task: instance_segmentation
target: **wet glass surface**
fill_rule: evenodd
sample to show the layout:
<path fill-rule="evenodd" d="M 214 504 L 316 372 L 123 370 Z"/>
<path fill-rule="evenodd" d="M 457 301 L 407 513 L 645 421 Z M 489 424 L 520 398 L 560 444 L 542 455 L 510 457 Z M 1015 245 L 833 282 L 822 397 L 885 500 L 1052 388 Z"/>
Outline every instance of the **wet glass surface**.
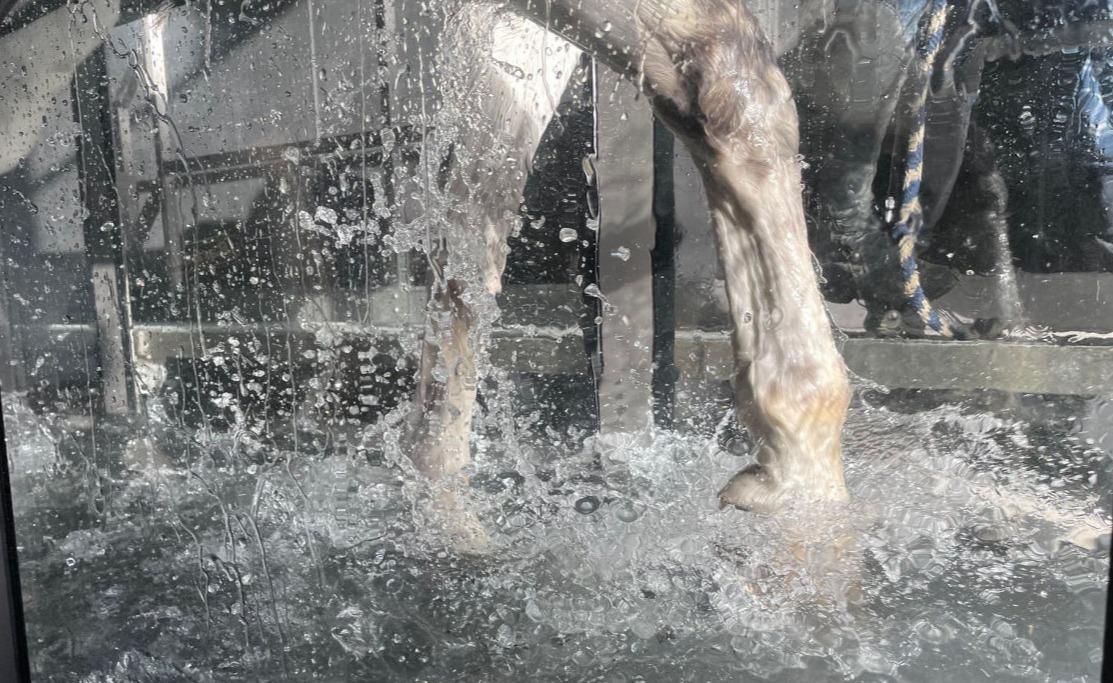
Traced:
<path fill-rule="evenodd" d="M 555 443 L 546 420 L 486 439 L 466 496 L 491 542 L 482 556 L 447 552 L 443 523 L 423 505 L 430 493 L 387 437 L 307 438 L 297 452 L 236 434 L 185 433 L 156 421 L 145 436 L 101 430 L 91 453 L 92 434 L 76 429 L 66 441 L 52 435 L 54 425 L 18 403 L 9 403 L 24 579 L 34 666 L 42 680 L 67 680 L 76 670 L 89 680 L 230 680 L 291 677 L 302 680 L 385 680 L 512 679 L 527 671 L 541 680 L 785 680 L 878 676 L 902 680 L 1021 680 L 1098 675 L 1107 574 L 1108 531 L 1101 504 L 1113 473 L 1095 439 L 1109 439 L 1109 401 L 997 395 L 976 402 L 932 395 L 867 395 L 853 411 L 846 432 L 848 483 L 855 502 L 845 509 L 825 510 L 824 539 L 808 536 L 817 510 L 761 518 L 718 509 L 708 492 L 737 469 L 740 461 L 713 436 L 659 434 L 647 445 Z M 522 412 L 548 408 L 532 401 Z"/>
<path fill-rule="evenodd" d="M 1094 2 L 954 3 L 928 115 L 920 269 L 927 294 L 979 339 L 945 342 L 921 324 L 904 298 L 895 249 L 886 235 L 900 185 L 926 1 L 870 0 L 830 4 L 752 2 L 798 98 L 809 235 L 855 393 L 842 440 L 850 504 L 792 505 L 772 516 L 719 507 L 716 493 L 762 446 L 731 417 L 729 322 L 697 163 L 647 116 L 644 100 L 554 35 L 537 33 L 538 65 L 514 42 L 469 54 L 468 31 L 500 36 L 518 25 L 469 3 L 398 0 L 191 2 L 16 0 L 0 12 L 0 375 L 33 681 L 339 681 L 1100 680 L 1113 494 L 1113 236 L 1110 232 L 1110 8 Z M 472 462 L 438 482 L 418 472 L 409 435 L 423 343 L 453 324 L 428 298 L 439 276 L 470 283 L 458 296 L 475 316 L 478 404 L 467 434 Z M 459 91 L 475 64 L 495 64 L 510 93 L 555 114 L 552 124 L 493 132 Z M 649 233 L 620 230 L 615 194 L 654 219 Z M 482 259 L 506 257 L 500 294 L 486 294 Z M 508 253 L 491 256 L 480 235 L 496 222 L 508 232 Z M 519 164 L 513 135 L 540 138 L 537 155 Z M 473 258 L 439 261 L 442 247 Z"/>

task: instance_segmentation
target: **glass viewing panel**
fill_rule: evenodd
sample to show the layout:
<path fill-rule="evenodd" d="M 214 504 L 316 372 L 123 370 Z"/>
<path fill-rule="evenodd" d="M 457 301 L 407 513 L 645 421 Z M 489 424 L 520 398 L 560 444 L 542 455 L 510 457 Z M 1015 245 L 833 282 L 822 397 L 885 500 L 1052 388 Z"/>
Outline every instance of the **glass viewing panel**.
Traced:
<path fill-rule="evenodd" d="M 1086 0 L 747 0 L 793 92 L 799 124 L 766 91 L 772 81 L 734 0 L 516 0 L 510 4 L 457 0 L 0 0 L 0 384 L 32 681 L 416 681 L 1099 680 L 1109 571 L 1113 429 L 1113 4 Z M 733 475 L 798 436 L 739 424 L 731 378 L 778 356 L 789 388 L 812 381 L 797 372 L 830 324 L 853 389 L 841 443 L 849 503 L 814 503 L 791 495 L 776 512 L 742 511 L 716 497 Z M 808 298 L 779 288 L 780 256 L 803 244 L 787 226 L 762 243 L 763 206 L 778 227 L 801 196 L 814 265 L 830 319 L 812 315 L 812 337 L 790 332 Z M 780 167 L 705 156 L 719 141 L 707 89 L 726 82 L 722 101 L 741 103 L 731 155 L 777 148 L 775 131 L 799 132 L 799 155 Z M 756 204 L 709 203 L 701 182 L 739 167 Z M 712 214 L 736 219 L 743 260 L 718 264 Z M 741 281 L 773 303 L 768 310 L 730 314 Z M 731 350 L 731 325 L 772 343 L 760 355 Z M 902 248 L 892 236 L 912 198 L 923 208 Z M 951 339 L 919 317 L 926 297 L 960 339 Z M 625 49 L 638 56 L 626 71 L 647 73 L 633 84 L 613 71 Z M 785 204 L 761 189 L 786 173 L 791 191 Z M 913 253 L 922 294 L 907 296 L 912 274 L 899 249 Z M 930 33 L 939 8 L 947 9 L 938 45 Z M 669 101 L 660 68 L 681 88 Z"/>

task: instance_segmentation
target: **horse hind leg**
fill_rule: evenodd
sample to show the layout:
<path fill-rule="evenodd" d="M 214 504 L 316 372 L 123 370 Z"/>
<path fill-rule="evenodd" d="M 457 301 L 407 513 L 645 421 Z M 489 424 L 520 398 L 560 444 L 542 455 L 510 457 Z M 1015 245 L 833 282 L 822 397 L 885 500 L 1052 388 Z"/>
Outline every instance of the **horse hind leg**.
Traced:
<path fill-rule="evenodd" d="M 657 114 L 685 144 L 700 167 L 721 256 L 727 271 L 727 295 L 732 316 L 738 417 L 762 440 L 757 466 L 737 474 L 720 494 L 720 501 L 740 508 L 773 511 L 789 500 L 840 501 L 847 499 L 840 453 L 841 430 L 850 396 L 845 368 L 834 343 L 808 247 L 800 182 L 797 118 L 790 90 L 754 17 L 737 0 L 610 0 L 600 3 L 577 0 L 513 0 L 516 10 L 590 50 L 598 59 L 643 85 Z"/>
<path fill-rule="evenodd" d="M 849 388 L 844 364 L 834 344 L 807 241 L 798 160 L 798 122 L 791 92 L 755 17 L 738 0 L 610 0 L 601 3 L 578 0 L 511 0 L 517 11 L 560 32 L 617 71 L 643 86 L 659 118 L 683 141 L 700 168 L 721 256 L 725 266 L 735 360 L 736 409 L 739 417 L 762 442 L 757 466 L 736 475 L 720 494 L 720 501 L 740 508 L 771 511 L 792 499 L 839 501 L 846 500 L 839 440 L 849 400 Z"/>
<path fill-rule="evenodd" d="M 500 289 L 507 251 L 507 238 L 517 219 L 516 212 L 536 147 L 580 58 L 580 52 L 564 40 L 519 17 L 481 3 L 465 4 L 451 21 L 441 68 L 443 100 L 434 134 L 449 135 L 453 153 L 445 189 L 448 201 L 444 233 L 431 263 L 436 278 L 428 307 L 414 409 L 407 420 L 406 439 L 409 454 L 417 469 L 434 480 L 455 474 L 470 461 L 469 445 L 477 382 L 475 355 L 478 339 L 476 317 Z"/>
<path fill-rule="evenodd" d="M 719 253 L 725 267 L 735 361 L 736 411 L 759 440 L 758 464 L 739 473 L 720 491 L 720 503 L 750 510 L 774 511 L 788 501 L 844 501 L 848 497 L 843 478 L 840 445 L 841 431 L 849 401 L 849 387 L 844 364 L 834 343 L 808 245 L 802 199 L 797 116 L 791 92 L 754 17 L 738 3 L 727 0 L 693 0 L 671 9 L 662 6 L 642 23 L 655 26 L 642 59 L 642 75 L 657 115 L 682 139 L 697 162 L 709 202 Z"/>

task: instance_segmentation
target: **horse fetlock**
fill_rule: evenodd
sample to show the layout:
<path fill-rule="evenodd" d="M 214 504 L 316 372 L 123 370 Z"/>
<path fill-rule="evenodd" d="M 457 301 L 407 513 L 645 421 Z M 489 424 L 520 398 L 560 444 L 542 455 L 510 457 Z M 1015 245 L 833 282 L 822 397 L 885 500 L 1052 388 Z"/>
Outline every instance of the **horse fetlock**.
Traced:
<path fill-rule="evenodd" d="M 740 509 L 771 512 L 790 500 L 821 501 L 846 501 L 848 497 L 843 476 L 840 445 L 842 428 L 849 400 L 849 385 L 841 362 L 836 356 L 830 367 L 805 373 L 779 373 L 779 380 L 773 383 L 755 386 L 752 403 L 740 410 L 741 418 L 763 442 L 757 457 L 758 462 L 735 475 L 719 494 L 721 505 L 732 505 Z"/>
<path fill-rule="evenodd" d="M 767 443 L 759 457 L 759 462 L 746 467 L 731 478 L 718 494 L 720 507 L 732 506 L 742 510 L 769 513 L 775 512 L 786 504 L 798 502 L 844 502 L 850 499 L 844 481 L 837 437 L 833 443 L 822 444 L 819 451 L 810 451 L 800 444 L 781 451 L 773 450 Z"/>

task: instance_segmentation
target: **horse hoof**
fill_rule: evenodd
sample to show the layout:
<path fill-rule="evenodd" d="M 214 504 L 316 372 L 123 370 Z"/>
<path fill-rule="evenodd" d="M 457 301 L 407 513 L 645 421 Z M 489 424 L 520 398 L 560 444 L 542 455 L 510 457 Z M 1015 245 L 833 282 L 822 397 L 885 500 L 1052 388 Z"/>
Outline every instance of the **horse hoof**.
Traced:
<path fill-rule="evenodd" d="M 720 509 L 730 505 L 741 510 L 768 513 L 776 512 L 782 504 L 785 491 L 783 486 L 776 482 L 769 472 L 759 464 L 753 464 L 734 475 L 718 493 Z"/>
<path fill-rule="evenodd" d="M 458 555 L 482 555 L 487 553 L 491 546 L 491 539 L 486 528 L 465 496 L 458 495 L 454 490 L 442 489 L 433 493 L 427 515 L 449 550 Z"/>

